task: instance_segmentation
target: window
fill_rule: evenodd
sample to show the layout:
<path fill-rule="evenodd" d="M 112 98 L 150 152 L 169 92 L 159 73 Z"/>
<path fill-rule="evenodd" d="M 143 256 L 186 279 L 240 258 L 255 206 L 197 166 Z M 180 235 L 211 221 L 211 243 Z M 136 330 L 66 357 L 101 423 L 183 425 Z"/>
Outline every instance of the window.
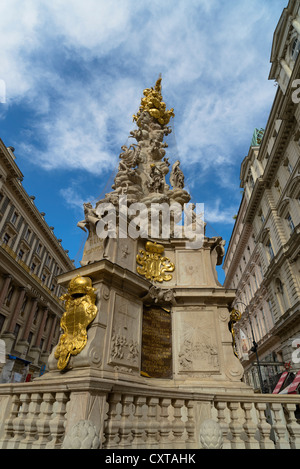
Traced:
<path fill-rule="evenodd" d="M 292 174 L 293 170 L 293 168 L 290 162 L 288 162 L 287 167 L 289 173 Z"/>
<path fill-rule="evenodd" d="M 292 44 L 291 49 L 291 56 L 294 61 L 296 60 L 299 53 L 300 47 L 300 43 L 297 38 L 295 38 Z"/>
<path fill-rule="evenodd" d="M 40 243 L 37 245 L 36 252 L 38 254 L 39 254 L 41 250 L 42 246 Z"/>
<path fill-rule="evenodd" d="M 46 260 L 45 265 L 48 266 L 49 266 L 51 260 L 51 256 L 49 255 L 48 254 Z"/>
<path fill-rule="evenodd" d="M 24 255 L 24 252 L 21 248 L 18 253 L 18 259 L 21 260 L 22 259 Z"/>
<path fill-rule="evenodd" d="M 44 284 L 46 281 L 46 277 L 47 279 L 46 274 L 42 274 L 42 275 L 41 279 Z"/>
<path fill-rule="evenodd" d="M 39 306 L 37 304 L 36 310 L 34 316 L 33 323 L 36 324 L 39 310 Z"/>
<path fill-rule="evenodd" d="M 28 241 L 30 237 L 31 233 L 31 230 L 29 229 L 28 228 L 24 237 L 26 241 Z"/>
<path fill-rule="evenodd" d="M 34 273 L 36 268 L 36 264 L 33 262 L 31 265 L 30 269 L 32 273 Z"/>
<path fill-rule="evenodd" d="M 290 229 L 291 233 L 293 233 L 295 228 L 291 215 L 290 216 L 289 212 L 286 218 L 288 225 Z"/>
<path fill-rule="evenodd" d="M 33 336 L 33 334 L 31 331 L 28 336 L 28 337 L 27 341 L 29 345 L 31 344 Z"/>
<path fill-rule="evenodd" d="M 265 333 L 267 333 L 268 330 L 267 325 L 266 317 L 264 313 L 264 311 L 265 310 L 261 309 L 261 315 L 264 328 Z"/>
<path fill-rule="evenodd" d="M 21 326 L 18 324 L 16 324 L 14 329 L 13 334 L 15 336 L 15 340 L 13 344 L 12 349 L 14 349 L 18 338 L 19 333 Z"/>
<path fill-rule="evenodd" d="M 274 254 L 273 248 L 270 240 L 269 242 L 268 240 L 267 247 L 270 259 L 271 260 L 275 257 Z"/>
<path fill-rule="evenodd" d="M 283 285 L 280 279 L 277 279 L 277 288 L 279 293 L 283 295 L 284 293 Z"/>
<path fill-rule="evenodd" d="M 10 236 L 8 233 L 5 233 L 3 240 L 4 243 L 7 244 L 8 244 L 11 237 Z"/>
<path fill-rule="evenodd" d="M 18 218 L 18 213 L 15 211 L 12 216 L 11 218 L 11 222 L 14 224 L 15 224 Z"/>

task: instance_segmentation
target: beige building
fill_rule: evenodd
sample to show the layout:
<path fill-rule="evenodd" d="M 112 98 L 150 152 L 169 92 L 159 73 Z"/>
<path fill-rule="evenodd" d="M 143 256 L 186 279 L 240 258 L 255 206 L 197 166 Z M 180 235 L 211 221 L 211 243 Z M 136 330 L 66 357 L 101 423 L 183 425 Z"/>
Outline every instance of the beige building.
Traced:
<path fill-rule="evenodd" d="M 7 147 L 0 139 L 0 333 L 2 356 L 6 358 L 5 363 L 0 363 L 0 382 L 21 381 L 36 376 L 45 365 L 52 348 L 57 342 L 59 334 L 60 324 L 59 320 L 63 312 L 63 304 L 58 300 L 63 290 L 56 284 L 56 276 L 66 271 L 74 269 L 74 265 L 53 232 L 44 219 L 44 214 L 39 212 L 34 202 L 34 197 L 27 194 L 22 184 L 23 175 L 17 165 L 12 147 Z"/>
<path fill-rule="evenodd" d="M 236 308 L 244 314 L 236 326 L 236 343 L 239 356 L 245 368 L 245 377 L 247 382 L 256 388 L 260 387 L 256 355 L 251 349 L 255 341 L 258 346 L 258 353 L 262 378 L 268 390 L 272 390 L 280 372 L 284 371 L 284 365 L 289 363 L 294 372 L 300 368 L 293 358 L 295 347 L 294 339 L 300 339 L 300 285 L 299 281 L 300 261 L 300 107 L 297 97 L 296 80 L 300 78 L 300 0 L 291 0 L 283 12 L 275 32 L 271 56 L 271 70 L 269 78 L 277 82 L 278 88 L 265 131 L 255 131 L 249 152 L 241 166 L 240 180 L 244 193 L 224 263 L 226 277 L 224 287 L 237 289 Z M 264 365 L 279 362 L 278 366 Z"/>

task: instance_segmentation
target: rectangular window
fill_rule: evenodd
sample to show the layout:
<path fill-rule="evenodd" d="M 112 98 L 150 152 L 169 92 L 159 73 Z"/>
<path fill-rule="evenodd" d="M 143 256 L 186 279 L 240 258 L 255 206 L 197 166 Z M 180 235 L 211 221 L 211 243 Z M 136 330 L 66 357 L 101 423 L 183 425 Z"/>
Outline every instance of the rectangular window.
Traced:
<path fill-rule="evenodd" d="M 289 228 L 290 228 L 291 233 L 293 233 L 295 228 L 292 218 L 290 214 L 288 214 L 286 219 L 288 223 Z"/>
<path fill-rule="evenodd" d="M 30 237 L 31 233 L 31 231 L 29 228 L 26 232 L 25 236 L 24 237 L 26 241 L 28 241 Z"/>
<path fill-rule="evenodd" d="M 33 336 L 33 334 L 31 331 L 28 336 L 28 339 L 27 339 L 29 346 L 31 344 Z"/>
<path fill-rule="evenodd" d="M 293 168 L 290 162 L 288 162 L 287 168 L 289 173 L 292 174 L 293 170 Z"/>
<path fill-rule="evenodd" d="M 271 260 L 275 257 L 274 254 L 273 248 L 270 240 L 267 245 L 269 255 Z"/>
<path fill-rule="evenodd" d="M 18 217 L 18 213 L 16 212 L 14 212 L 11 218 L 12 225 L 13 223 L 14 225 L 17 221 Z"/>
<path fill-rule="evenodd" d="M 51 256 L 49 255 L 48 254 L 45 262 L 46 267 L 47 266 L 49 266 L 51 260 Z"/>
<path fill-rule="evenodd" d="M 20 259 L 22 259 L 24 255 L 24 252 L 21 248 L 18 253 L 18 259 L 22 260 Z"/>
<path fill-rule="evenodd" d="M 3 239 L 3 242 L 6 244 L 8 244 L 11 237 L 6 232 Z"/>

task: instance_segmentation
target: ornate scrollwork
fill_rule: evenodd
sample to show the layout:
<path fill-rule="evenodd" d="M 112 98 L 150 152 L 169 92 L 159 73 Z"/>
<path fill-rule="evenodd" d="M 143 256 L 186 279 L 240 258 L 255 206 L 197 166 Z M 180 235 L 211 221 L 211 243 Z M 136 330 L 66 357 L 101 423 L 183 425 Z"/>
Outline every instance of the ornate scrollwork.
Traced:
<path fill-rule="evenodd" d="M 71 357 L 80 353 L 87 343 L 87 328 L 97 315 L 97 308 L 95 305 L 96 297 L 95 290 L 92 286 L 91 278 L 78 276 L 74 278 L 70 282 L 67 294 L 64 295 L 60 298 L 65 301 L 66 310 L 61 319 L 61 327 L 63 330 L 60 340 L 55 352 L 55 357 L 58 361 L 57 366 L 59 370 L 64 370 L 67 366 Z"/>
<path fill-rule="evenodd" d="M 164 246 L 157 244 L 158 243 L 147 242 L 144 250 L 140 250 L 136 258 L 137 262 L 141 267 L 137 267 L 137 272 L 144 277 L 149 280 L 156 282 L 170 281 L 173 277 L 167 272 L 172 272 L 175 270 L 175 266 L 167 257 L 163 256 L 164 250 Z"/>

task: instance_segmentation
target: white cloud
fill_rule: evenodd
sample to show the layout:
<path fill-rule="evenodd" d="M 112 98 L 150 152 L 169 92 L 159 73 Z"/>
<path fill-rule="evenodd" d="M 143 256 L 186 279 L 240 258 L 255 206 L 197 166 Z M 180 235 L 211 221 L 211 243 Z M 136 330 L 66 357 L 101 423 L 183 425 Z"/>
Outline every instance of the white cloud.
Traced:
<path fill-rule="evenodd" d="M 93 197 L 87 198 L 82 196 L 79 192 L 80 188 L 78 188 L 76 184 L 73 183 L 72 185 L 66 188 L 64 188 L 59 191 L 65 202 L 68 206 L 73 208 L 77 210 L 79 214 L 80 213 L 83 213 L 83 204 L 87 202 L 88 201 L 92 201 Z"/>
<path fill-rule="evenodd" d="M 0 32 L 0 78 L 6 82 L 8 105 L 22 99 L 32 110 L 32 129 L 19 147 L 44 168 L 51 170 L 58 168 L 80 169 L 99 174 L 115 165 L 119 149 L 133 128 L 131 117 L 138 107 L 143 88 L 153 85 L 159 73 L 163 73 L 163 93 L 168 106 L 175 107 L 176 142 L 183 164 L 199 164 L 203 175 L 212 169 L 230 169 L 242 155 L 233 157 L 233 151 L 250 140 L 254 126 L 263 126 L 265 122 L 256 122 L 266 115 L 274 94 L 273 85 L 267 82 L 269 50 L 275 24 L 269 17 L 274 4 L 280 5 L 282 0 L 275 0 L 271 7 L 268 1 L 253 0 L 250 5 L 246 0 L 233 1 L 201 0 L 177 0 L 175 9 L 172 0 L 157 1 L 106 0 L 51 0 L 27 0 L 25 9 L 21 0 L 2 0 L 0 7 L 0 17 L 6 19 Z M 259 37 L 259 30 L 264 30 L 264 38 L 270 38 L 263 46 Z M 32 144 L 32 136 L 42 145 Z"/>
<path fill-rule="evenodd" d="M 237 213 L 238 207 L 234 206 L 224 206 L 224 201 L 222 202 L 218 197 L 213 203 L 205 204 L 205 213 L 204 217 L 207 222 L 214 223 L 219 223 L 225 225 L 234 225 L 235 221 L 234 217 Z"/>

